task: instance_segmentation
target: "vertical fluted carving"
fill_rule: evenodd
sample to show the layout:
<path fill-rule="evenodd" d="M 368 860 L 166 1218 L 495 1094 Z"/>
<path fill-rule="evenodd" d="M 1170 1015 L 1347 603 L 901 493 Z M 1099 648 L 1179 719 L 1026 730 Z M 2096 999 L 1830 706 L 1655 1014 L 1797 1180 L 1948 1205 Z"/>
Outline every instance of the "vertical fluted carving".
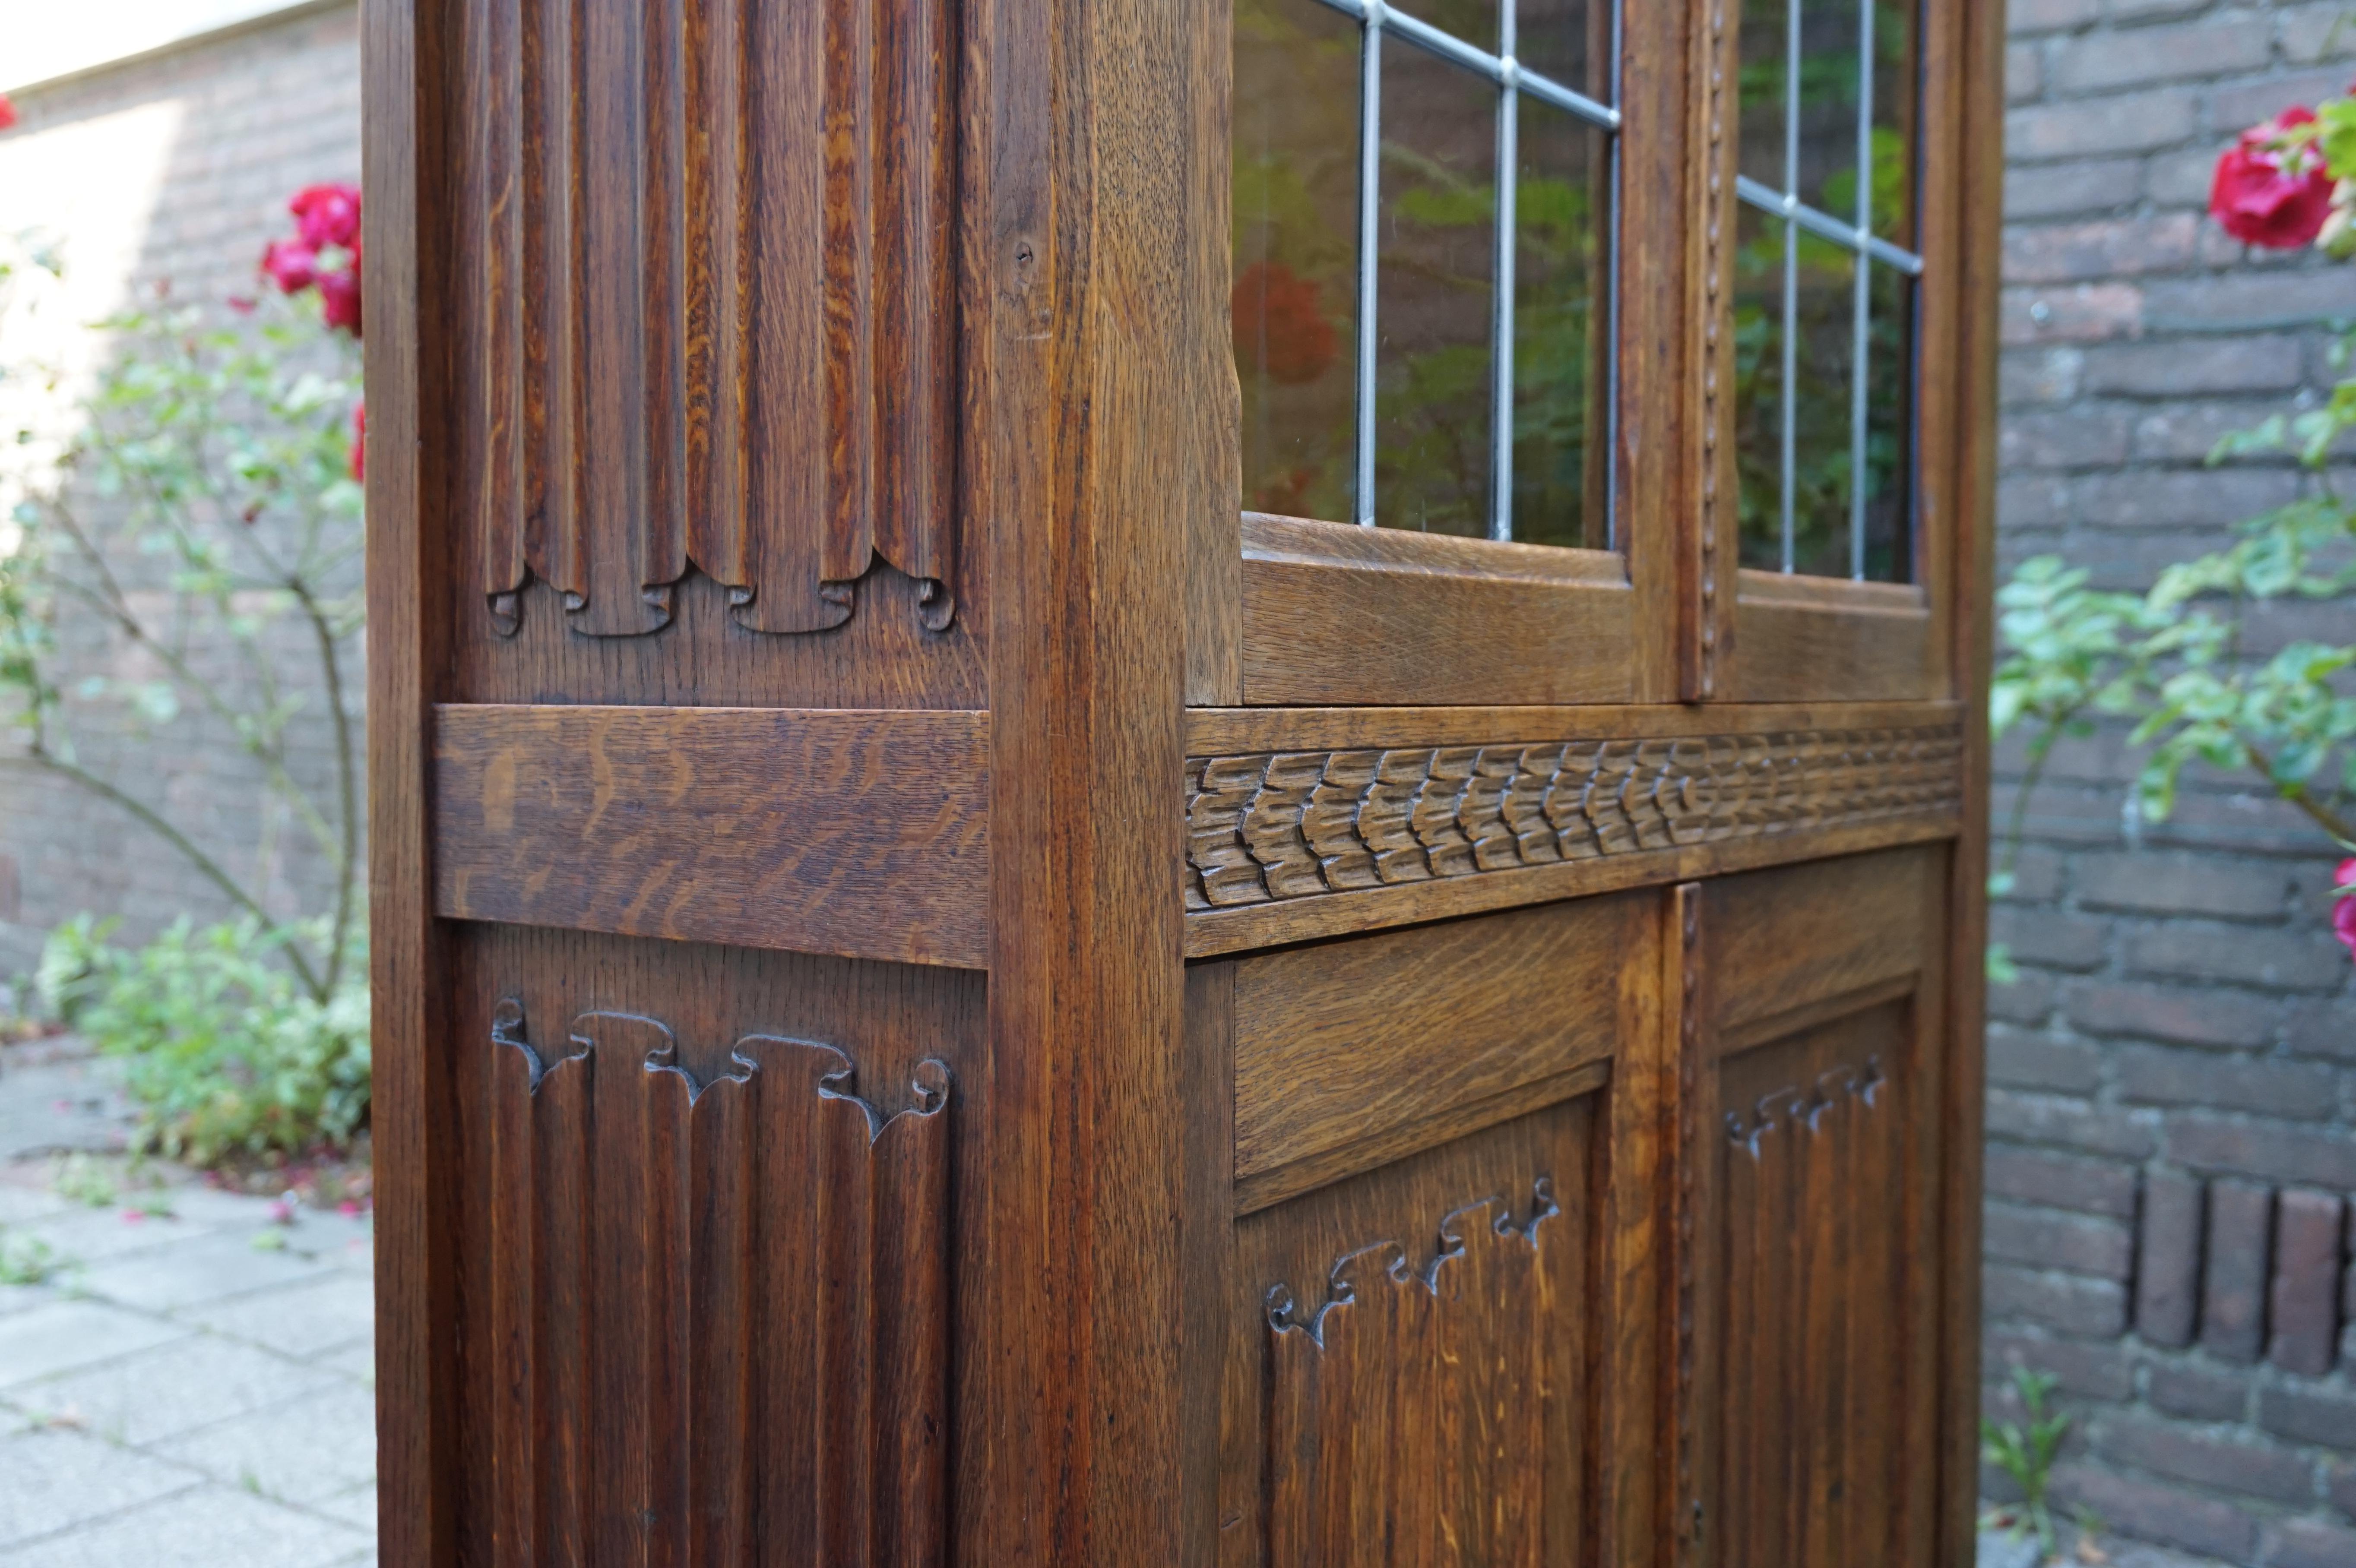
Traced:
<path fill-rule="evenodd" d="M 947 1071 L 937 1061 L 919 1070 L 913 1108 L 889 1116 L 851 1092 L 849 1061 L 830 1046 L 766 1035 L 738 1040 L 726 1074 L 701 1083 L 681 1066 L 670 1029 L 647 1017 L 593 1011 L 573 1020 L 564 1055 L 548 1060 L 528 1040 L 521 1006 L 508 1000 L 495 1014 L 491 1357 L 498 1403 L 493 1451 L 494 1560 L 504 1568 L 651 1563 L 916 1568 L 939 1563 L 944 1537 L 948 1296 Z"/>
<path fill-rule="evenodd" d="M 573 629 L 591 635 L 642 635 L 668 624 L 674 585 L 693 568 L 728 586 L 738 624 L 766 633 L 822 631 L 852 614 L 856 582 L 879 559 L 925 584 L 922 616 L 936 630 L 953 619 L 958 388 L 955 188 L 958 36 L 950 0 L 488 0 L 462 33 L 474 102 L 457 160 L 458 385 L 477 410 L 458 421 L 460 508 L 484 539 L 488 610 L 500 631 L 514 632 L 529 577 L 557 590 Z"/>
<path fill-rule="evenodd" d="M 1547 1403 L 1557 1395 L 1549 1335 L 1562 1304 L 1544 1255 L 1558 1211 L 1548 1183 L 1539 1182 L 1531 1220 L 1518 1226 L 1501 1198 L 1472 1204 L 1445 1217 L 1438 1258 L 1416 1270 L 1395 1241 L 1348 1253 L 1333 1267 L 1327 1301 L 1306 1314 L 1280 1285 L 1269 1299 L 1271 1362 L 1268 1413 L 1268 1557 L 1271 1568 L 1396 1568 L 1439 1563 L 1538 1566 L 1546 1548 Z"/>

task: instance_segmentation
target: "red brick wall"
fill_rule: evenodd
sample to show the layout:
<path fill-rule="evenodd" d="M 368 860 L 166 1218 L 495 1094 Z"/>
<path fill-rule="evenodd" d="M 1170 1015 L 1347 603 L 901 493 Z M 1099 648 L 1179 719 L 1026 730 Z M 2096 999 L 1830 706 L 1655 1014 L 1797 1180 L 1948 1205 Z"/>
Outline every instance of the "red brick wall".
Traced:
<path fill-rule="evenodd" d="M 2115 731 L 2062 747 L 2031 803 L 2017 890 L 1995 912 L 2022 977 L 1992 996 L 1986 1297 L 1992 1407 L 2009 1408 L 1997 1380 L 2015 1360 L 2056 1374 L 2077 1418 L 2060 1490 L 2119 1530 L 2247 1563 L 2356 1565 L 2356 1295 L 2348 1195 L 2356 1189 L 2356 972 L 2326 931 L 2330 848 L 2289 809 L 2225 779 L 2198 780 L 2169 824 L 2122 815 L 2136 756 Z M 2231 522 L 2298 495 L 2315 481 L 2285 464 L 2204 464 L 2215 440 L 2330 383 L 2329 318 L 2356 315 L 2356 266 L 2248 256 L 2202 216 L 2212 160 L 2237 130 L 2289 104 L 2342 90 L 2356 74 L 2356 6 L 2174 0 L 2012 0 L 1999 549 L 2006 563 L 2059 550 L 2116 587 L 2145 587 L 2163 563 L 2218 546 Z M 2259 623 L 2260 652 L 2295 636 L 2356 637 L 2347 609 L 2297 606 Z M 2010 805 L 2018 746 L 1999 754 L 1997 806 Z"/>

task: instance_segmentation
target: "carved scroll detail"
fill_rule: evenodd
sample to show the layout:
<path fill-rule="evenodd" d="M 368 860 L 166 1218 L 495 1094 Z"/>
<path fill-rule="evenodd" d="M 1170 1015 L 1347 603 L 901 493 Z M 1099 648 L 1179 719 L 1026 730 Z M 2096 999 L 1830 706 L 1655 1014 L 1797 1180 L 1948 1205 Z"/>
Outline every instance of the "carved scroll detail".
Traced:
<path fill-rule="evenodd" d="M 1351 1252 L 1333 1264 L 1326 1301 L 1307 1316 L 1280 1285 L 1268 1297 L 1273 1362 L 1269 1416 L 1269 1562 L 1272 1568 L 1364 1568 L 1446 1562 L 1537 1565 L 1544 1548 L 1547 1401 L 1554 1396 L 1547 1327 L 1556 1312 L 1553 1275 L 1544 1262 L 1542 1229 L 1559 1213 L 1548 1181 L 1538 1181 L 1531 1220 L 1518 1227 L 1502 1198 L 1455 1210 L 1440 1224 L 1440 1253 L 1427 1268 L 1413 1269 L 1398 1242 Z"/>
<path fill-rule="evenodd" d="M 880 560 L 920 581 L 923 622 L 940 631 L 955 617 L 957 406 L 956 162 L 959 44 L 951 0 L 688 0 L 664 7 L 630 0 L 487 0 L 454 37 L 475 103 L 455 162 L 455 381 L 474 406 L 455 421 L 459 508 L 484 542 L 484 590 L 496 630 L 514 635 L 530 579 L 556 591 L 573 630 L 595 636 L 648 635 L 669 623 L 676 585 L 697 570 L 727 587 L 735 623 L 756 633 L 808 633 L 840 625 L 853 613 L 856 583 Z"/>
<path fill-rule="evenodd" d="M 645 1561 L 917 1568 L 942 1561 L 947 1392 L 948 1072 L 937 1061 L 918 1069 L 912 1108 L 890 1114 L 855 1093 L 850 1060 L 819 1042 L 755 1034 L 737 1040 L 724 1073 L 701 1082 L 680 1064 L 676 1036 L 658 1019 L 615 1012 L 586 1012 L 572 1021 L 565 1054 L 550 1060 L 530 1042 L 519 1002 L 498 1003 L 493 1027 L 490 1368 L 497 1396 L 493 1560 L 502 1568 Z"/>
<path fill-rule="evenodd" d="M 1780 1128 L 1794 1133 L 1817 1133 L 1826 1130 L 1827 1115 L 1853 1102 L 1869 1112 L 1879 1105 L 1885 1080 L 1879 1054 L 1869 1056 L 1860 1066 L 1839 1066 L 1821 1073 L 1810 1083 L 1787 1086 L 1760 1097 L 1747 1115 L 1740 1110 L 1726 1113 L 1727 1138 L 1754 1159 L 1761 1157 L 1764 1137 Z"/>
<path fill-rule="evenodd" d="M 1957 810 L 1962 789 L 1962 736 L 1953 726 L 1862 731 L 1833 731 L 1192 758 L 1187 761 L 1187 908 L 1206 910 L 1596 858 L 1830 828 Z"/>

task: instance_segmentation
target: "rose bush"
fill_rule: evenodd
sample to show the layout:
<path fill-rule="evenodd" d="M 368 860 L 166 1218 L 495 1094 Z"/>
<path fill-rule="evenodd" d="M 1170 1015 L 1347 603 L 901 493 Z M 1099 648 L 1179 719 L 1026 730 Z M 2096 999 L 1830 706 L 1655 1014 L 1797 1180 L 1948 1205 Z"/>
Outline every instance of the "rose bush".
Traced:
<path fill-rule="evenodd" d="M 2134 806 L 2147 819 L 2170 816 L 2184 769 L 2197 764 L 2262 782 L 2343 850 L 2356 853 L 2356 645 L 2295 640 L 2263 660 L 2245 656 L 2244 622 L 2253 606 L 2276 601 L 2345 601 L 2356 596 L 2356 505 L 2338 495 L 2329 465 L 2356 425 L 2356 378 L 2347 378 L 2317 407 L 2274 418 L 2219 442 L 2210 463 L 2286 453 L 2312 475 L 2312 493 L 2239 525 L 2228 549 L 2167 567 L 2146 593 L 2104 592 L 2089 587 L 2089 574 L 2051 555 L 2026 560 L 1997 596 L 2005 654 L 1992 683 L 1991 722 L 1997 735 L 2025 724 L 2032 727 L 1996 887 L 2003 891 L 2023 829 L 2026 803 L 2060 737 L 2091 732 L 2094 714 L 2134 720 L 2133 742 L 2147 749 Z M 2279 251 L 2315 247 L 2336 258 L 2356 254 L 2356 95 L 2291 109 L 2243 133 L 2216 164 L 2210 212 L 2224 230 L 2249 245 Z M 2333 931 L 2356 957 L 2356 858 L 2335 869 Z M 2356 357 L 2356 330 L 2339 345 L 2338 364 Z"/>
<path fill-rule="evenodd" d="M 143 948 L 115 949 L 104 924 L 83 918 L 51 934 L 38 994 L 106 1052 L 123 1057 L 153 1146 L 197 1162 L 275 1158 L 343 1147 L 365 1125 L 368 1090 L 360 734 L 354 698 L 361 645 L 362 421 L 358 398 L 359 193 L 347 186 L 320 186 L 290 202 L 297 233 L 263 251 L 262 272 L 285 298 L 230 300 L 223 314 L 158 290 L 152 304 L 97 325 L 114 344 L 52 473 L 32 478 L 0 545 L 0 767 L 39 771 L 95 798 L 185 859 L 237 910 L 239 918 L 199 931 L 185 921 Z M 190 746 L 234 744 L 262 777 L 263 843 L 251 868 L 207 852 L 204 825 L 177 800 L 161 759 Z M 321 908 L 306 909 L 276 875 L 290 828 L 332 874 Z M 150 747 L 151 765 L 107 765 L 104 753 L 122 742 Z M 324 285 L 338 277 L 351 291 L 348 308 Z"/>

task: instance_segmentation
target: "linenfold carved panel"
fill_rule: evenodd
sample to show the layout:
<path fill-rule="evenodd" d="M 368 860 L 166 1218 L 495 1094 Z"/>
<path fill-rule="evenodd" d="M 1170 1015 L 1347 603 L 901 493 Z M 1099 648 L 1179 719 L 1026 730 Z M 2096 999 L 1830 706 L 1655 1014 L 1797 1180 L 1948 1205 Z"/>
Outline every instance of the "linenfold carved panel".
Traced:
<path fill-rule="evenodd" d="M 853 613 L 855 584 L 880 560 L 924 584 L 919 614 L 936 631 L 954 617 L 957 293 L 955 276 L 958 29 L 951 0 L 488 0 L 461 25 L 473 108 L 459 148 L 457 388 L 474 405 L 455 420 L 462 514 L 482 537 L 489 615 L 503 635 L 516 631 L 528 578 L 556 589 L 573 629 L 599 636 L 649 634 L 669 622 L 674 587 L 694 570 L 725 585 L 736 622 L 759 633 L 804 633 L 839 625 Z"/>
<path fill-rule="evenodd" d="M 1204 910 L 1954 811 L 1961 791 L 1961 735 L 1954 726 L 1919 728 L 1281 753 L 1187 759 L 1187 908 Z"/>
<path fill-rule="evenodd" d="M 1923 1248 L 1918 1174 L 1909 1164 L 1902 1038 L 1911 1026 L 1903 1005 L 1893 1005 L 1729 1061 L 1717 1200 L 1717 1386 L 1688 1392 L 1717 1406 L 1718 1501 L 1705 1511 L 1721 1561 L 1742 1564 L 1821 1562 L 1845 1552 L 1872 1563 L 1924 1561 L 1904 1532 L 1921 1528 L 1923 1474 L 1919 1392 L 1932 1372 L 1920 1355 L 1936 1330 L 1910 1257 Z"/>
<path fill-rule="evenodd" d="M 495 1012 L 489 1332 L 496 1416 L 493 1560 L 504 1568 L 637 1563 L 855 1565 L 915 1568 L 942 1561 L 948 1359 L 948 1072 L 937 1061 L 919 1069 L 911 1108 L 889 1115 L 853 1093 L 851 1062 L 831 1046 L 766 1035 L 738 1040 L 724 1074 L 701 1083 L 683 1067 L 672 1030 L 653 1019 L 607 1011 L 573 1019 L 560 1056 L 530 1043 L 521 1005 L 509 999 Z"/>
<path fill-rule="evenodd" d="M 1268 1297 L 1273 1369 L 1268 1413 L 1268 1559 L 1270 1568 L 1364 1568 L 1447 1563 L 1537 1566 L 1547 1546 L 1547 1404 L 1554 1392 L 1549 1327 L 1555 1321 L 1554 1275 L 1542 1259 L 1558 1212 L 1548 1181 L 1538 1182 L 1532 1218 L 1518 1226 L 1502 1198 L 1451 1211 L 1441 1224 L 1440 1255 L 1425 1269 L 1413 1268 L 1397 1242 L 1349 1253 L 1333 1265 L 1327 1301 L 1305 1314 L 1283 1285 Z"/>

